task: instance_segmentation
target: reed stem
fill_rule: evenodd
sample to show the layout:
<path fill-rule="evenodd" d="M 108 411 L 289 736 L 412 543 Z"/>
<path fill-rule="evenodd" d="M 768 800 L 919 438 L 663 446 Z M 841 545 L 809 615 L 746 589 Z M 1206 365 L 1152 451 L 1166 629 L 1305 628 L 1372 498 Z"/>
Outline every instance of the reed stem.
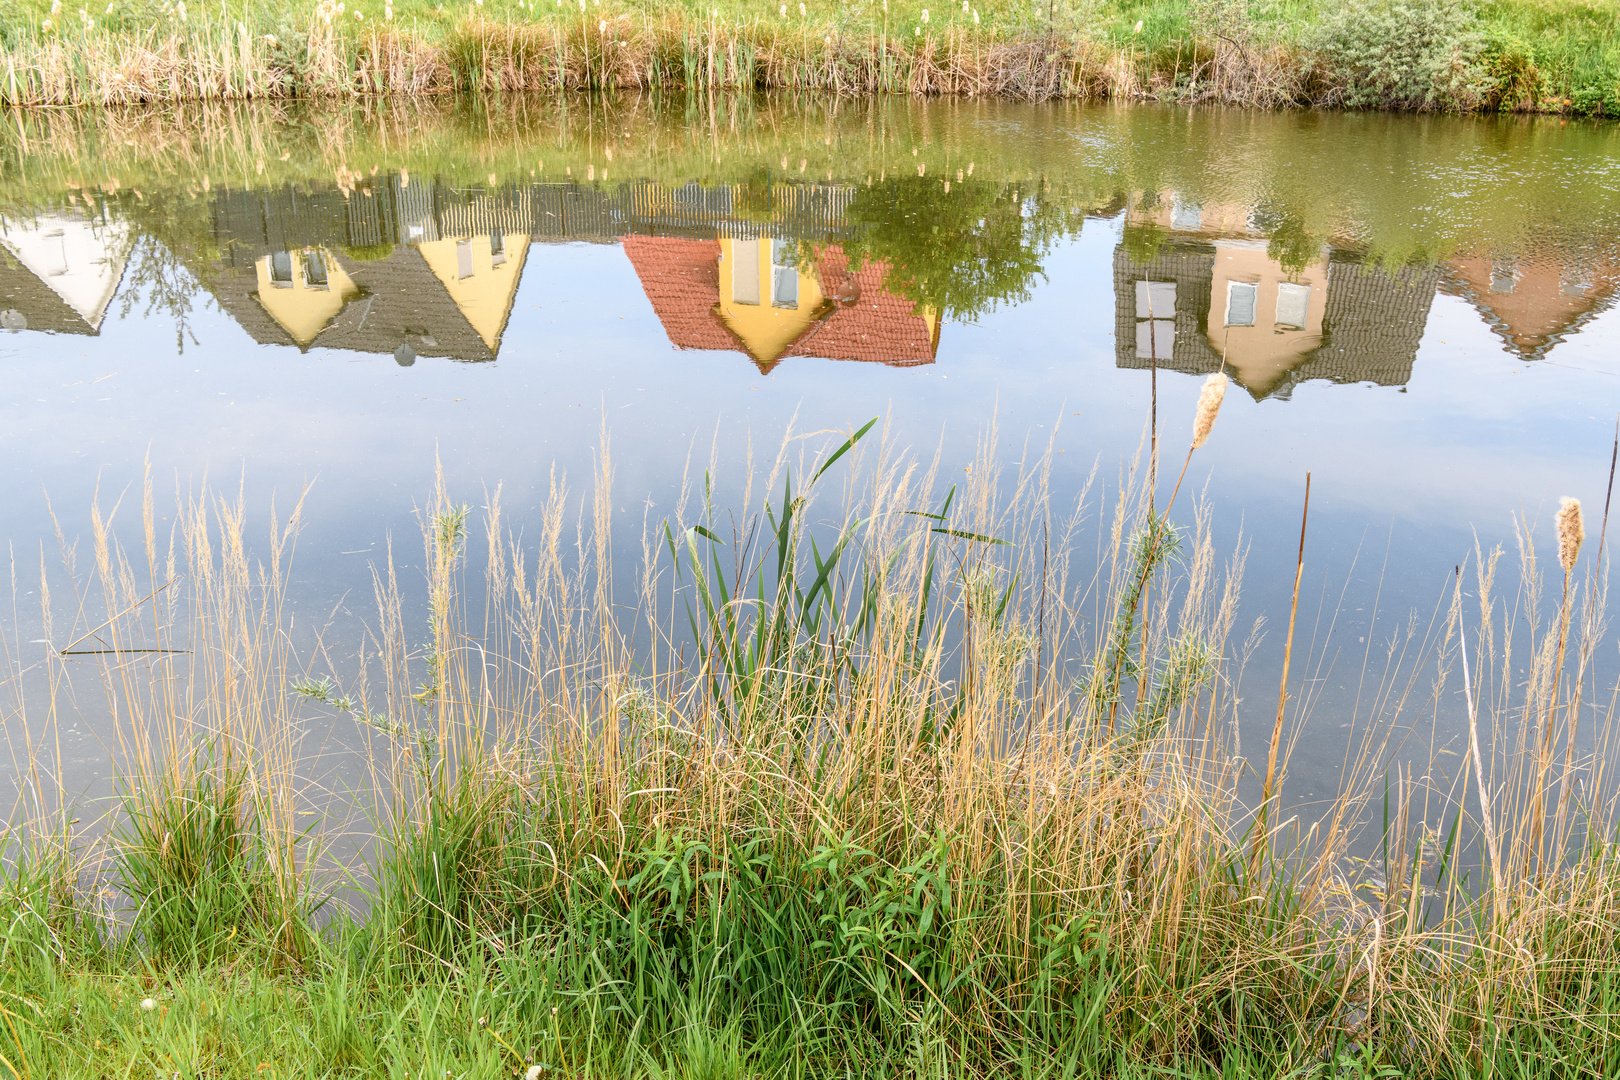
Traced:
<path fill-rule="evenodd" d="M 1486 779 L 1480 746 L 1477 711 L 1472 688 L 1465 633 L 1462 620 L 1460 567 L 1454 570 L 1456 584 L 1455 603 L 1457 614 L 1464 682 L 1465 698 L 1469 722 L 1470 754 L 1481 807 L 1482 824 L 1489 858 L 1493 892 L 1493 908 L 1497 926 L 1501 926 L 1504 913 L 1499 909 L 1506 901 L 1500 858 L 1500 846 L 1497 836 L 1489 786 Z"/>
<path fill-rule="evenodd" d="M 1296 567 L 1275 722 L 1269 745 L 1267 770 L 1263 786 L 1255 836 L 1256 855 L 1263 849 L 1266 833 L 1266 823 L 1276 777 L 1280 740 L 1288 697 L 1288 685 L 1303 567 L 1303 559 L 1309 506 L 1311 473 L 1307 472 Z"/>

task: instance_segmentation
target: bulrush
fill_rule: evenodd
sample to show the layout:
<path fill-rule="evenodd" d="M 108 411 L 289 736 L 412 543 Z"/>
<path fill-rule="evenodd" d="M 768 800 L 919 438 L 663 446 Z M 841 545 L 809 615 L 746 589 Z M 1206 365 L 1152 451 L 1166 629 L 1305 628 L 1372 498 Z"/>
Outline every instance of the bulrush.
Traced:
<path fill-rule="evenodd" d="M 1559 701 L 1559 691 L 1568 641 L 1571 605 L 1571 575 L 1585 536 L 1580 500 L 1562 496 L 1555 521 L 1559 550 L 1559 561 L 1564 572 L 1563 589 L 1551 689 L 1542 719 L 1532 804 L 1532 816 L 1527 848 L 1524 854 L 1527 866 L 1532 857 L 1538 866 L 1542 866 L 1545 820 L 1545 808 L 1554 736 L 1555 717 Z M 1566 750 L 1566 776 L 1573 751 L 1573 728 L 1576 718 L 1575 702 L 1567 702 L 1567 715 L 1571 729 Z"/>
<path fill-rule="evenodd" d="M 1216 372 L 1207 377 L 1200 393 L 1195 412 L 1192 439 L 1180 473 L 1165 509 L 1165 515 L 1174 504 L 1193 452 L 1202 447 L 1210 434 L 1224 398 L 1230 379 L 1222 372 Z"/>
<path fill-rule="evenodd" d="M 1164 523 L 1175 503 L 1193 454 L 1207 440 L 1219 411 L 1229 380 L 1225 373 L 1218 371 L 1207 378 L 1201 390 L 1196 409 L 1191 443 L 1169 500 L 1161 514 L 1155 514 L 1151 495 L 1148 504 L 1148 536 L 1152 539 L 1144 546 L 1142 564 L 1135 574 L 1135 585 L 1124 598 L 1124 625 L 1134 626 L 1139 607 L 1145 605 L 1150 586 L 1150 577 L 1166 553 Z M 1113 645 L 1112 660 L 1115 674 L 1109 676 L 1108 696 L 1110 700 L 1107 732 L 1113 736 L 1119 701 L 1117 690 L 1117 672 L 1127 659 L 1125 640 L 1128 634 L 1119 637 Z M 1139 693 L 1146 688 L 1146 670 L 1142 668 L 1138 685 Z M 1142 629 L 1144 651 L 1146 647 L 1147 627 L 1144 622 Z M 1154 447 L 1156 477 L 1157 440 Z M 1156 479 L 1150 479 L 1150 490 L 1156 485 Z"/>
<path fill-rule="evenodd" d="M 1572 572 L 1585 536 L 1583 515 L 1580 500 L 1564 496 L 1560 501 L 1560 508 L 1556 516 L 1556 527 L 1559 544 L 1559 556 L 1562 567 L 1566 574 Z"/>
<path fill-rule="evenodd" d="M 1210 433 L 1221 406 L 1229 381 L 1228 377 L 1221 371 L 1207 377 L 1199 396 L 1193 429 L 1192 448 L 1197 449 L 1203 446 Z M 1577 517 L 1579 512 L 1577 503 Z"/>

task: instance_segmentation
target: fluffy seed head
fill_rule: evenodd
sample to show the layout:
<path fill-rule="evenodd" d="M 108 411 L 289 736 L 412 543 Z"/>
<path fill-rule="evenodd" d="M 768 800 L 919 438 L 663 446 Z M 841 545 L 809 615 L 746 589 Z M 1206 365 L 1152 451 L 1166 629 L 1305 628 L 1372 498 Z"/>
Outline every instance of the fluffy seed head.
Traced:
<path fill-rule="evenodd" d="M 145 998 L 140 1003 L 140 1008 L 144 1011 L 148 1011 L 149 1012 L 155 1010 L 156 1006 L 155 1000 L 151 998 Z"/>
<path fill-rule="evenodd" d="M 1572 571 L 1585 535 L 1581 503 L 1577 498 L 1563 497 L 1560 501 L 1560 509 L 1556 516 L 1556 525 L 1559 544 L 1559 556 L 1562 567 L 1566 573 Z"/>
<path fill-rule="evenodd" d="M 1195 450 L 1203 446 L 1209 435 L 1221 406 L 1229 380 L 1224 373 L 1218 372 L 1209 376 L 1202 387 L 1198 401 L 1193 431 L 1192 446 Z"/>

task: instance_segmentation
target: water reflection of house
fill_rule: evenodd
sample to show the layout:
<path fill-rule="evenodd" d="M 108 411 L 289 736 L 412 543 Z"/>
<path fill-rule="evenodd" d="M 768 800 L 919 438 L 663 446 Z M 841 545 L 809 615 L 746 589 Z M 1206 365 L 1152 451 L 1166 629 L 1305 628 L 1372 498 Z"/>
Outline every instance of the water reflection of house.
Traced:
<path fill-rule="evenodd" d="M 1566 254 L 1546 250 L 1521 259 L 1475 254 L 1456 256 L 1445 265 L 1441 290 L 1467 299 L 1481 314 L 1511 352 L 1525 360 L 1541 359 L 1549 349 L 1613 303 L 1620 281 L 1620 268 L 1613 260 L 1577 252 Z"/>
<path fill-rule="evenodd" d="M 768 372 L 784 359 L 795 356 L 912 366 L 934 362 L 940 329 L 938 313 L 886 290 L 887 267 L 880 263 L 851 268 L 842 248 L 835 244 L 801 256 L 800 244 L 768 237 L 724 237 L 715 241 L 669 237 L 627 236 L 622 244 L 671 343 L 678 348 L 745 352 L 762 372 Z"/>
<path fill-rule="evenodd" d="M 1364 268 L 1353 254 L 1325 248 L 1300 267 L 1285 267 L 1272 256 L 1247 213 L 1231 208 L 1189 206 L 1178 200 L 1148 212 L 1146 224 L 1162 229 L 1168 238 L 1151 258 L 1138 263 L 1122 242 L 1115 251 L 1116 355 L 1120 367 L 1146 368 L 1152 365 L 1188 373 L 1207 373 L 1223 368 L 1256 397 L 1287 396 L 1295 385 L 1313 379 L 1401 386 L 1409 379 L 1438 279 L 1438 270 L 1417 268 L 1390 270 Z"/>
<path fill-rule="evenodd" d="M 607 188 L 546 181 L 465 189 L 391 174 L 328 190 L 217 191 L 212 208 L 222 257 L 219 302 L 260 342 L 391 353 L 406 363 L 417 354 L 483 361 L 496 357 L 531 243 L 608 242 L 646 234 L 706 246 L 704 260 L 717 265 L 722 244 L 739 259 L 763 257 L 759 286 L 772 300 L 756 312 L 749 309 L 747 290 L 727 296 L 733 333 L 721 348 L 752 348 L 754 356 L 775 358 L 804 334 L 796 320 L 813 316 L 828 343 L 840 342 L 850 319 L 826 319 L 816 287 L 820 271 L 807 278 L 802 299 L 789 303 L 786 290 L 800 279 L 783 275 L 784 248 L 759 237 L 767 233 L 834 241 L 844 234 L 843 211 L 852 189 L 816 184 L 705 188 L 693 183 L 673 187 L 642 179 Z M 861 274 L 845 275 L 852 289 L 861 287 Z M 891 341 L 886 354 L 900 355 Z"/>
<path fill-rule="evenodd" d="M 286 188 L 270 191 L 222 192 L 215 202 L 216 231 L 222 236 L 222 279 L 217 290 L 220 303 L 258 342 L 392 354 L 406 364 L 420 354 L 472 361 L 491 360 L 497 355 L 528 253 L 532 223 L 526 202 L 502 192 L 454 191 L 392 175 L 367 188 L 309 194 Z"/>
<path fill-rule="evenodd" d="M 71 211 L 43 214 L 28 218 L 0 217 L 0 328 L 15 330 L 29 329 L 90 335 L 98 333 L 121 280 L 133 244 L 130 230 L 121 222 Z"/>

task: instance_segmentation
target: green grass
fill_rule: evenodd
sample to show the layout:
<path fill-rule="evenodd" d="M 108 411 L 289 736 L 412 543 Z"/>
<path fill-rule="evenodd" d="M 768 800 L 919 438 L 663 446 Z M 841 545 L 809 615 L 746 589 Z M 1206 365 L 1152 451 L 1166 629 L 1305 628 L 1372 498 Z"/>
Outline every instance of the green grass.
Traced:
<path fill-rule="evenodd" d="M 136 0 L 86 7 L 43 0 L 9 0 L 0 17 L 0 98 L 15 103 L 106 102 L 224 96 L 290 96 L 561 87 L 795 87 L 837 92 L 934 93 L 1204 101 L 1270 106 L 1335 105 L 1459 110 L 1492 109 L 1615 116 L 1620 107 L 1620 11 L 1595 1 L 1486 0 L 1475 7 L 1462 0 L 1199 0 L 996 0 L 932 6 L 911 0 L 792 4 L 645 0 L 533 1 L 354 0 L 338 15 L 336 0 L 217 7 Z M 1365 81 L 1369 63 L 1416 76 L 1416 94 Z M 1365 31 L 1350 49 L 1342 48 L 1341 19 Z M 1437 11 L 1438 37 L 1419 29 Z M 1414 69 L 1413 48 L 1433 49 Z"/>

